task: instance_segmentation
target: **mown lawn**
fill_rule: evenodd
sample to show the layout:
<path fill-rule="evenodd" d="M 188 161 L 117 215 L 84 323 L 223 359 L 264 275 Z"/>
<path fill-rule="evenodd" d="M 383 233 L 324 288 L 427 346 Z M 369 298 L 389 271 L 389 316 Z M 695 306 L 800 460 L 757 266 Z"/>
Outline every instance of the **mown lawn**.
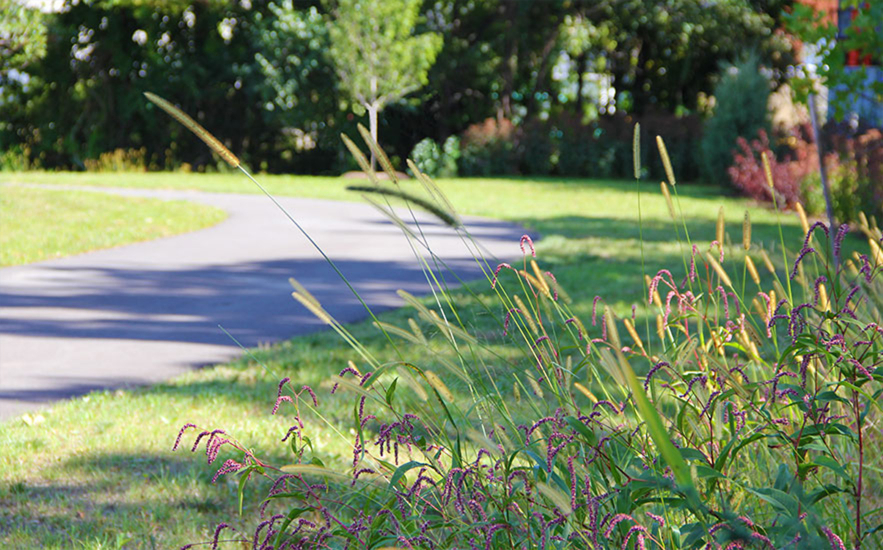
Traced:
<path fill-rule="evenodd" d="M 211 226 L 223 220 L 227 215 L 219 209 L 187 202 L 123 197 L 84 191 L 38 188 L 11 184 L 0 186 L 0 267 L 24 264 L 179 234 Z"/>
<path fill-rule="evenodd" d="M 246 497 L 245 516 L 237 518 L 236 476 L 226 476 L 214 486 L 210 481 L 218 465 L 207 465 L 204 454 L 191 455 L 186 448 L 170 452 L 178 430 L 185 422 L 224 429 L 273 464 L 288 464 L 290 451 L 279 441 L 293 421 L 288 411 L 271 417 L 278 379 L 285 376 L 318 389 L 322 419 L 311 413 L 303 415 L 317 455 L 329 466 L 351 464 L 350 437 L 345 428 L 352 419 L 353 393 L 329 394 L 328 378 L 358 356 L 329 332 L 299 338 L 255 353 L 256 357 L 197 371 L 158 386 L 131 391 L 99 392 L 0 425 L 0 548 L 167 548 L 208 539 L 220 520 L 242 528 L 253 525 L 250 514 L 267 483 L 258 482 Z M 601 295 L 622 316 L 630 315 L 632 304 L 639 304 L 638 319 L 643 319 L 642 259 L 649 274 L 666 267 L 679 279 L 686 272 L 681 254 L 689 248 L 675 237 L 685 229 L 673 223 L 656 184 L 640 184 L 643 246 L 638 221 L 638 189 L 634 182 L 582 180 L 459 179 L 439 183 L 462 214 L 482 215 L 517 221 L 544 236 L 536 248 L 540 265 L 552 271 L 573 300 L 572 309 L 589 326 L 594 295 Z M 708 187 L 679 186 L 676 202 L 686 218 L 692 242 L 705 251 L 714 237 L 718 207 L 725 206 L 730 256 L 739 258 L 744 210 L 752 212 L 754 248 L 772 248 L 778 240 L 778 221 L 793 249 L 799 248 L 802 237 L 796 217 L 756 207 L 743 200 L 722 196 Z M 153 186 L 251 192 L 248 182 L 236 175 L 137 175 L 25 174 L 0 177 L 29 182 L 106 185 Z M 487 281 L 469 286 L 477 296 L 463 290 L 455 292 L 455 301 L 467 325 L 503 360 L 517 352 L 498 327 L 504 310 L 489 291 Z M 350 182 L 334 178 L 303 178 L 278 176 L 261 178 L 269 189 L 278 194 L 355 199 L 343 189 Z M 397 361 L 403 348 L 411 361 L 432 369 L 433 357 L 412 347 L 396 348 L 366 322 L 350 328 L 380 361 Z M 382 320 L 403 326 L 414 312 L 403 309 L 382 315 Z M 735 282 L 742 280 L 741 268 L 730 267 Z M 514 257 L 519 255 L 518 242 L 511 243 Z M 728 260 L 728 266 L 741 266 L 741 260 Z M 268 201 L 267 215 L 278 215 Z"/>

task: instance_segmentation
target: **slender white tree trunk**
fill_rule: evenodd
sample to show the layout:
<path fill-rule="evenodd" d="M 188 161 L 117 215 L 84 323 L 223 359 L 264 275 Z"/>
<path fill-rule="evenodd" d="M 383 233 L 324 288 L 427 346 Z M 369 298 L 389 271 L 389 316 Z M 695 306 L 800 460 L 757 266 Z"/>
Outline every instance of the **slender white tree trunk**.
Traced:
<path fill-rule="evenodd" d="M 378 143 L 377 117 L 378 111 L 376 105 L 371 105 L 367 108 L 369 116 L 369 127 L 371 136 L 375 143 Z M 375 171 L 375 163 L 376 161 L 373 149 L 371 151 L 371 169 Z"/>
<path fill-rule="evenodd" d="M 369 126 L 371 137 L 379 147 L 377 123 L 378 106 L 377 95 L 377 77 L 372 75 L 370 82 L 370 87 L 372 103 L 368 106 L 369 122 Z M 372 149 L 371 156 L 371 167 L 372 171 L 375 170 L 376 157 Z"/>

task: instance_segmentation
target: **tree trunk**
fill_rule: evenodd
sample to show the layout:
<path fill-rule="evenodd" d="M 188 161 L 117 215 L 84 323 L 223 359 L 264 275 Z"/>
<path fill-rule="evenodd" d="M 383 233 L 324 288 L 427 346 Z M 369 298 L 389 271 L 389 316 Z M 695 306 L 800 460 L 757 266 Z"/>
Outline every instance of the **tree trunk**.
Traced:
<path fill-rule="evenodd" d="M 378 123 L 377 118 L 378 110 L 376 104 L 372 104 L 365 107 L 368 109 L 369 121 L 369 127 L 371 136 L 374 142 L 379 146 L 378 137 Z M 376 157 L 372 148 L 370 157 L 371 169 L 373 172 L 376 168 Z"/>
<path fill-rule="evenodd" d="M 377 77 L 372 75 L 370 82 L 372 102 L 367 107 L 369 118 L 369 126 L 371 137 L 375 144 L 379 147 L 377 124 L 378 105 L 377 96 Z M 376 158 L 372 148 L 371 155 L 371 170 L 375 172 Z"/>

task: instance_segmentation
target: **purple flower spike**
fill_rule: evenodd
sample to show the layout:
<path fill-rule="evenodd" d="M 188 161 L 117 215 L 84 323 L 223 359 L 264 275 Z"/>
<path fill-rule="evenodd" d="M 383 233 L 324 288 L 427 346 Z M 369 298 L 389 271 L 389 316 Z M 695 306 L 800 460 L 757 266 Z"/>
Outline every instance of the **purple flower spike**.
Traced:
<path fill-rule="evenodd" d="M 556 277 L 555 277 L 551 272 L 547 271 L 543 273 L 551 279 L 554 285 L 551 290 L 552 290 L 553 294 L 553 300 L 556 301 L 558 300 L 557 281 Z"/>
<path fill-rule="evenodd" d="M 319 406 L 317 398 L 314 392 L 310 386 L 308 385 L 303 385 L 301 389 L 302 392 L 305 391 L 310 395 L 315 406 L 317 407 Z"/>
<path fill-rule="evenodd" d="M 663 517 L 650 512 L 646 512 L 646 515 L 656 522 L 662 527 L 666 526 L 665 525 L 665 521 Z"/>
<path fill-rule="evenodd" d="M 522 314 L 521 310 L 517 308 L 512 308 L 507 311 L 504 321 L 504 329 L 503 334 L 505 337 L 508 333 L 508 329 L 511 318 L 512 313 L 517 313 Z"/>
<path fill-rule="evenodd" d="M 211 549 L 213 550 L 217 550 L 219 539 L 220 534 L 223 529 L 228 528 L 234 530 L 229 524 L 225 523 L 220 523 L 216 528 L 214 535 L 212 544 Z"/>
<path fill-rule="evenodd" d="M 212 483 L 215 483 L 221 475 L 223 475 L 237 471 L 245 467 L 244 465 L 239 463 L 232 459 L 228 459 L 216 473 L 212 479 Z"/>
<path fill-rule="evenodd" d="M 842 242 L 847 233 L 849 232 L 850 228 L 848 224 L 844 223 L 839 227 L 837 232 L 834 238 L 833 249 L 833 253 L 835 258 L 840 258 L 840 254 L 841 250 Z"/>
<path fill-rule="evenodd" d="M 274 415 L 277 413 L 282 402 L 288 402 L 293 403 L 292 397 L 280 395 L 276 400 L 271 414 Z"/>
<path fill-rule="evenodd" d="M 172 450 L 175 451 L 179 445 L 182 437 L 185 431 L 190 428 L 196 428 L 196 425 L 190 423 L 186 423 L 181 429 L 178 434 Z"/>
<path fill-rule="evenodd" d="M 820 222 L 815 222 L 810 228 L 806 235 L 803 246 L 803 248 L 807 248 L 809 246 L 809 242 L 813 233 L 815 229 L 820 228 L 824 231 L 826 238 L 830 237 L 829 236 L 829 232 L 828 228 L 824 223 Z"/>
<path fill-rule="evenodd" d="M 526 255 L 525 244 L 526 243 L 530 250 L 532 257 L 536 257 L 534 245 L 530 236 L 525 234 L 521 238 L 520 243 L 520 247 L 523 255 Z"/>
<path fill-rule="evenodd" d="M 601 298 L 600 296 L 595 296 L 593 300 L 592 309 L 592 326 L 596 326 L 596 311 L 597 305 Z M 651 295 L 652 297 L 652 292 Z"/>
<path fill-rule="evenodd" d="M 626 514 L 621 513 L 614 516 L 611 520 L 604 534 L 605 536 L 609 538 L 617 524 L 625 520 L 630 520 L 634 522 L 634 519 L 630 516 Z"/>
<path fill-rule="evenodd" d="M 823 526 L 821 529 L 826 536 L 833 550 L 846 550 L 845 546 L 842 540 L 827 527 Z"/>
<path fill-rule="evenodd" d="M 649 391 L 649 385 L 654 374 L 658 371 L 664 367 L 670 367 L 669 363 L 664 361 L 660 361 L 653 366 L 645 377 L 644 386 L 645 391 Z"/>
<path fill-rule="evenodd" d="M 801 261 L 809 254 L 815 252 L 814 248 L 808 247 L 810 248 L 804 248 L 800 253 L 794 264 L 789 278 L 793 281 L 796 276 L 798 271 L 798 267 Z"/>
<path fill-rule="evenodd" d="M 491 287 L 493 289 L 496 285 L 500 271 L 505 268 L 509 269 L 517 273 L 517 271 L 510 265 L 506 263 L 500 263 L 495 269 Z"/>

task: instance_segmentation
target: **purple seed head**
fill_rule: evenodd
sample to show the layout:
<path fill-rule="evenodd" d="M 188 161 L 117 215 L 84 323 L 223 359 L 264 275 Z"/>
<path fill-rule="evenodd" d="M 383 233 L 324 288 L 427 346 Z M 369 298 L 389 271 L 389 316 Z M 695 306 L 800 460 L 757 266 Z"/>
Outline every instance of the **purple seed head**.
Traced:
<path fill-rule="evenodd" d="M 798 268 L 800 263 L 807 255 L 811 253 L 815 253 L 815 249 L 810 247 L 805 247 L 800 253 L 794 264 L 791 272 L 789 278 L 792 280 L 794 280 L 798 272 Z"/>
<path fill-rule="evenodd" d="M 220 523 L 216 528 L 214 533 L 213 540 L 211 548 L 213 550 L 217 550 L 219 539 L 220 534 L 223 529 L 227 528 L 235 530 L 226 523 Z"/>
<path fill-rule="evenodd" d="M 815 229 L 820 228 L 824 231 L 826 238 L 829 238 L 829 232 L 828 228 L 824 223 L 820 222 L 815 222 L 810 228 L 807 233 L 803 244 L 803 248 L 807 248 L 812 235 Z"/>
<path fill-rule="evenodd" d="M 833 247 L 833 251 L 834 257 L 839 259 L 840 257 L 842 242 L 846 234 L 849 232 L 850 228 L 848 224 L 844 223 L 839 227 L 834 239 Z"/>
<path fill-rule="evenodd" d="M 536 257 L 534 245 L 530 236 L 526 234 L 521 237 L 520 243 L 520 247 L 523 255 L 526 255 L 525 244 L 527 244 L 530 250 L 532 257 Z"/>
<path fill-rule="evenodd" d="M 517 271 L 512 266 L 507 263 L 501 263 L 495 268 L 491 288 L 493 289 L 496 285 L 500 271 L 505 268 L 509 269 L 517 273 Z"/>
<path fill-rule="evenodd" d="M 303 385 L 301 389 L 301 392 L 306 391 L 310 396 L 315 406 L 317 407 L 319 406 L 317 398 L 314 392 L 310 386 L 308 385 Z"/>
<path fill-rule="evenodd" d="M 179 445 L 182 437 L 185 431 L 190 428 L 196 428 L 196 425 L 191 423 L 186 423 L 180 430 L 178 434 L 173 447 L 173 451 L 175 451 Z"/>

